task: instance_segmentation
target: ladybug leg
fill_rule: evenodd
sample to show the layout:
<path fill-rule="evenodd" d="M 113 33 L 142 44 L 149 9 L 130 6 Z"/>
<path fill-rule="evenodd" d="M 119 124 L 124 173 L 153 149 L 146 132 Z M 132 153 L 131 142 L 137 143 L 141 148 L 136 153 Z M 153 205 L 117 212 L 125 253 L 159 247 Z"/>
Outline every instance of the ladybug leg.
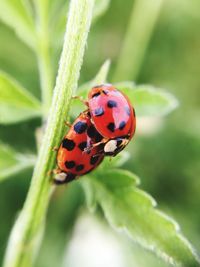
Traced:
<path fill-rule="evenodd" d="M 122 140 L 122 142 L 120 146 L 121 147 L 122 147 L 126 146 L 129 142 L 129 140 L 125 138 Z"/>
<path fill-rule="evenodd" d="M 106 138 L 103 138 L 100 142 L 92 144 L 92 147 L 95 147 L 105 143 L 110 139 Z"/>
<path fill-rule="evenodd" d="M 129 142 L 130 141 L 126 138 L 122 138 L 124 139 L 119 139 L 118 142 L 120 143 L 117 143 L 117 147 L 121 149 L 123 149 Z"/>
<path fill-rule="evenodd" d="M 100 152 L 95 154 L 94 153 L 93 157 L 101 156 L 103 154 Z"/>
<path fill-rule="evenodd" d="M 107 138 L 103 138 L 101 141 L 96 143 L 92 144 L 84 149 L 84 153 L 85 151 L 86 153 L 90 151 L 95 147 L 100 146 L 98 145 L 105 144 L 107 142 L 108 142 L 109 139 Z"/>
<path fill-rule="evenodd" d="M 47 173 L 47 176 L 51 176 L 53 174 L 53 170 L 49 170 Z"/>
<path fill-rule="evenodd" d="M 65 121 L 65 125 L 70 128 L 71 128 L 71 123 L 67 121 Z"/>
<path fill-rule="evenodd" d="M 89 107 L 89 105 L 87 101 L 82 98 L 84 97 L 78 96 L 72 96 L 72 99 L 77 99 L 82 102 L 85 106 Z"/>
<path fill-rule="evenodd" d="M 55 152 L 57 152 L 59 148 L 57 147 L 53 147 L 52 151 L 53 150 Z"/>

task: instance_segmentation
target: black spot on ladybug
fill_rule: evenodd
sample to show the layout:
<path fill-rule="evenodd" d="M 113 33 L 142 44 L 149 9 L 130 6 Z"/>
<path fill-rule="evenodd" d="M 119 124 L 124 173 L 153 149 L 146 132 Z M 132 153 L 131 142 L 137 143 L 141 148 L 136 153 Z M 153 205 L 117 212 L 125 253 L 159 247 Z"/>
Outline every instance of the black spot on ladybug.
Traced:
<path fill-rule="evenodd" d="M 94 94 L 93 93 L 92 98 L 93 98 L 97 97 L 102 93 L 98 92 Z"/>
<path fill-rule="evenodd" d="M 93 125 L 91 125 L 87 130 L 87 134 L 92 140 L 94 137 L 95 141 L 96 142 L 100 142 L 103 138 L 101 134 L 97 131 Z"/>
<path fill-rule="evenodd" d="M 74 129 L 76 133 L 81 134 L 85 132 L 87 128 L 87 123 L 80 121 L 79 121 L 74 125 Z"/>
<path fill-rule="evenodd" d="M 96 131 L 95 137 L 95 141 L 98 142 L 99 142 L 103 139 L 102 135 L 98 132 Z"/>
<path fill-rule="evenodd" d="M 102 107 L 100 107 L 94 110 L 94 115 L 97 116 L 102 116 L 104 113 L 104 111 Z"/>
<path fill-rule="evenodd" d="M 112 132 L 116 131 L 115 130 L 115 124 L 113 123 L 109 123 L 107 126 L 108 129 Z"/>
<path fill-rule="evenodd" d="M 121 121 L 119 125 L 119 129 L 122 130 L 123 130 L 126 125 L 126 122 L 125 121 Z"/>
<path fill-rule="evenodd" d="M 87 146 L 87 142 L 83 141 L 85 142 L 81 142 L 78 146 L 81 151 L 85 151 L 84 150 Z"/>
<path fill-rule="evenodd" d="M 65 148 L 69 151 L 73 150 L 75 146 L 75 145 L 74 141 L 66 138 L 67 139 L 64 139 L 62 143 L 62 147 Z"/>
<path fill-rule="evenodd" d="M 82 164 L 76 166 L 76 171 L 80 171 L 84 169 L 84 165 Z"/>
<path fill-rule="evenodd" d="M 90 138 L 94 138 L 96 133 L 96 130 L 94 126 L 92 124 L 87 130 L 87 134 Z"/>
<path fill-rule="evenodd" d="M 75 162 L 73 161 L 66 161 L 65 164 L 66 168 L 70 169 L 74 167 L 75 167 Z"/>
<path fill-rule="evenodd" d="M 117 102 L 113 100 L 109 100 L 107 103 L 107 105 L 110 109 L 111 108 L 117 107 Z"/>
<path fill-rule="evenodd" d="M 93 165 L 95 165 L 97 162 L 99 158 L 99 156 L 92 156 L 90 160 L 90 164 Z"/>
<path fill-rule="evenodd" d="M 125 108 L 124 108 L 126 112 L 126 113 L 129 117 L 131 112 L 129 106 L 125 106 Z"/>

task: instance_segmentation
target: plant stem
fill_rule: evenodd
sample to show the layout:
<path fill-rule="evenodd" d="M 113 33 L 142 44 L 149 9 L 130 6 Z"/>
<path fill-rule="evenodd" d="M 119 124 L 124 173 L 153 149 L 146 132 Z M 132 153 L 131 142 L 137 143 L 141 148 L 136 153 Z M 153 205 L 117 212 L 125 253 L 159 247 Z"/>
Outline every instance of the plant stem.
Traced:
<path fill-rule="evenodd" d="M 51 104 L 53 87 L 53 76 L 52 65 L 50 55 L 50 46 L 49 27 L 48 23 L 49 23 L 48 13 L 49 7 L 49 1 L 45 0 L 35 0 L 34 2 L 36 11 L 37 19 L 37 29 L 38 43 L 36 53 L 37 51 L 37 58 L 39 70 L 42 98 L 44 119 L 46 119 L 47 118 L 49 109 Z"/>
<path fill-rule="evenodd" d="M 135 0 L 132 11 L 129 24 L 124 40 L 117 64 L 116 70 L 113 77 L 113 81 L 128 80 L 136 80 L 143 60 L 143 58 L 149 43 L 151 37 L 164 0 Z"/>
<path fill-rule="evenodd" d="M 28 195 L 23 208 L 11 233 L 4 262 L 4 267 L 24 267 L 31 266 L 35 255 L 39 246 L 39 242 L 44 225 L 45 217 L 51 193 L 54 188 L 51 183 L 48 174 L 55 166 L 56 154 L 52 149 L 60 144 L 65 128 L 64 122 L 68 113 L 72 94 L 76 89 L 88 34 L 91 22 L 94 0 L 72 0 L 70 6 L 67 25 L 57 78 L 52 103 L 49 114 L 48 122 L 37 161 L 34 171 Z"/>

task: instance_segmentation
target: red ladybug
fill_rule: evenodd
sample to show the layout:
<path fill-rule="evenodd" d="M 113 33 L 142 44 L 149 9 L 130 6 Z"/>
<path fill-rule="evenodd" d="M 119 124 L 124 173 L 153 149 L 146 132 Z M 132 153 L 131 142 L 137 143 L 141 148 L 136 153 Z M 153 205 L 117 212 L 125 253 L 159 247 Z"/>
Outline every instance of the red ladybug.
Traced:
<path fill-rule="evenodd" d="M 80 114 L 74 122 L 68 132 L 65 136 L 58 150 L 57 157 L 57 162 L 58 168 L 54 180 L 56 184 L 61 184 L 69 182 L 73 180 L 77 177 L 81 176 L 91 171 L 97 167 L 101 162 L 105 156 L 99 151 L 102 151 L 102 145 L 92 147 L 96 143 L 99 143 L 103 138 L 96 130 L 94 126 L 91 122 L 90 114 L 87 110 Z M 87 150 L 88 146 L 93 148 Z"/>
<path fill-rule="evenodd" d="M 92 88 L 88 95 L 89 100 L 88 103 L 89 109 L 91 116 L 91 120 L 94 125 L 96 129 L 104 138 L 99 144 L 104 143 L 104 154 L 107 155 L 114 156 L 122 150 L 129 142 L 133 136 L 135 131 L 136 125 L 136 119 L 134 110 L 127 96 L 110 84 L 101 84 L 103 85 L 96 86 Z"/>

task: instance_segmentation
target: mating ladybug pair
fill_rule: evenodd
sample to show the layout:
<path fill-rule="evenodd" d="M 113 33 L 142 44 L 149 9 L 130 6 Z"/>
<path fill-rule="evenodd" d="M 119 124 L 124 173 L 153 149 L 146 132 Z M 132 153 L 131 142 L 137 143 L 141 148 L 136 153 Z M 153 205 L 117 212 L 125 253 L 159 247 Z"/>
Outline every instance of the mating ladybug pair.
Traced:
<path fill-rule="evenodd" d="M 57 164 L 58 166 L 54 180 L 56 184 L 61 184 L 69 182 L 82 175 L 86 174 L 96 168 L 102 161 L 105 156 L 116 156 L 129 142 L 135 133 L 136 123 L 135 113 L 128 98 L 120 91 L 110 84 L 103 84 L 92 88 L 88 95 L 88 102 L 84 102 L 87 106 L 87 110 L 83 111 L 76 119 L 65 136 L 58 150 L 57 159 Z"/>

